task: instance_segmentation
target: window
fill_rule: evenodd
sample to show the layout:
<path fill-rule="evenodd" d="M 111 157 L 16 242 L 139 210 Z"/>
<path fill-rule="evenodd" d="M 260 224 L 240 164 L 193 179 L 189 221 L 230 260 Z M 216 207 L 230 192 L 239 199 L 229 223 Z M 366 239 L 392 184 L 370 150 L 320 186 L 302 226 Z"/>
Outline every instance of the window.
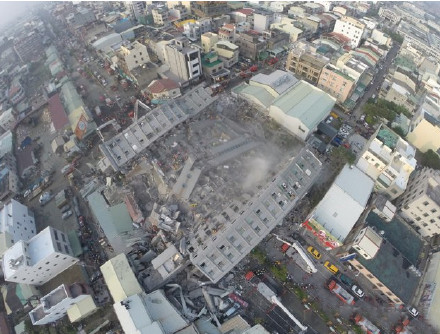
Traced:
<path fill-rule="evenodd" d="M 424 207 L 425 206 L 428 206 L 430 204 L 428 203 L 430 202 L 427 201 L 423 202 Z"/>
<path fill-rule="evenodd" d="M 67 245 L 65 245 L 64 248 L 65 248 L 65 252 L 68 253 L 69 253 L 69 249 Z"/>
<path fill-rule="evenodd" d="M 47 265 L 51 262 L 47 262 L 45 264 Z"/>
<path fill-rule="evenodd" d="M 66 239 L 64 234 L 61 235 L 62 237 L 63 242 L 66 242 Z"/>
<path fill-rule="evenodd" d="M 432 213 L 436 213 L 438 211 L 436 209 L 432 209 L 431 212 Z"/>

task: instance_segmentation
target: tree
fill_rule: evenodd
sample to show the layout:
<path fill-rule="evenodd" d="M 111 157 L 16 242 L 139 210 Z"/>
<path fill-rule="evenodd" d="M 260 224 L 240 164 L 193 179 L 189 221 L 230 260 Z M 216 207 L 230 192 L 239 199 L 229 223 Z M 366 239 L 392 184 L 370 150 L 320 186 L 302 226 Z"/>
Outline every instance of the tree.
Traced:
<path fill-rule="evenodd" d="M 419 162 L 422 166 L 440 170 L 440 158 L 433 150 L 429 149 L 428 151 L 424 153 L 420 153 L 420 157 L 418 160 Z"/>
<path fill-rule="evenodd" d="M 405 134 L 402 128 L 398 126 L 397 126 L 393 128 L 393 131 L 397 134 L 403 138 L 405 137 Z"/>

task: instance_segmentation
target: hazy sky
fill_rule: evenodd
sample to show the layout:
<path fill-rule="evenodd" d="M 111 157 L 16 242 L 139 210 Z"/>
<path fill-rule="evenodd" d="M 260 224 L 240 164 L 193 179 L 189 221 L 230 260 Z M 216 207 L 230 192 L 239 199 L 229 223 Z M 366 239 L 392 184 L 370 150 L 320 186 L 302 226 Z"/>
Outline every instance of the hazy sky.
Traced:
<path fill-rule="evenodd" d="M 35 2 L 25 1 L 5 1 L 7 2 L 0 1 L 0 24 L 3 25 L 6 23 L 9 23 L 25 12 L 25 10 L 31 5 L 35 5 L 36 3 Z"/>

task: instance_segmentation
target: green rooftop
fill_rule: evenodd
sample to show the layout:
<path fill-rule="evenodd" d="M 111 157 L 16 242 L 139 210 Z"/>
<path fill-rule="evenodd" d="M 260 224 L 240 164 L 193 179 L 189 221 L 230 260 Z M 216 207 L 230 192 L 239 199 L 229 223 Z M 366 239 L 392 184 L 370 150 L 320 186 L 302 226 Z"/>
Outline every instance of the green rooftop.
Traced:
<path fill-rule="evenodd" d="M 398 135 L 388 128 L 382 125 L 382 126 L 378 133 L 376 137 L 378 139 L 391 149 L 395 149 L 399 137 Z"/>
<path fill-rule="evenodd" d="M 375 227 L 376 231 L 384 231 L 383 235 L 384 241 L 375 257 L 371 260 L 367 260 L 360 256 L 356 258 L 361 264 L 375 276 L 405 303 L 409 303 L 413 296 L 416 290 L 420 280 L 413 271 L 408 268 L 413 264 L 416 264 L 422 249 L 422 242 L 415 232 L 414 232 L 397 218 L 388 223 L 382 220 L 379 216 L 372 212 L 366 218 L 367 225 Z"/>

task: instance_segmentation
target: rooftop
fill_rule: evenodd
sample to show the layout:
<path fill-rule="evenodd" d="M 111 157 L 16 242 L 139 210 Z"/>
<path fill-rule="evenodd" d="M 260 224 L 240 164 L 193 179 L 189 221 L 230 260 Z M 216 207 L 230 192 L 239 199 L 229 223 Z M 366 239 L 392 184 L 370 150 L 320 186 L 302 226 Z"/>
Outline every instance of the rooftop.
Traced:
<path fill-rule="evenodd" d="M 6 154 L 8 153 L 12 153 L 13 149 L 13 136 L 11 131 L 9 129 L 8 131 L 1 135 L 0 138 L 0 158 L 1 158 Z"/>
<path fill-rule="evenodd" d="M 421 240 L 416 237 L 414 232 L 408 230 L 406 226 L 396 219 L 392 220 L 390 224 L 383 221 L 375 214 L 372 211 L 367 218 L 367 223 L 371 226 L 376 226 L 377 229 L 387 230 L 384 235 L 384 239 L 378 252 L 373 259 L 367 260 L 362 257 L 356 259 L 406 304 L 410 302 L 416 290 L 420 280 L 413 271 L 408 268 L 414 263 L 410 261 L 419 257 L 421 249 Z M 410 255 L 411 259 L 405 256 Z"/>
<path fill-rule="evenodd" d="M 386 222 L 373 212 L 370 212 L 366 218 L 366 224 L 371 227 L 372 227 L 377 231 L 384 231 L 383 238 L 385 239 L 395 246 L 402 254 L 406 258 L 413 264 L 417 264 L 418 259 L 423 245 L 421 238 L 410 228 L 404 223 L 396 217 L 389 222 Z"/>
<path fill-rule="evenodd" d="M 289 90 L 282 95 L 275 99 L 272 105 L 282 110 L 287 115 L 300 119 L 302 123 L 310 129 L 314 129 L 325 116 L 330 112 L 334 105 L 336 100 L 332 97 L 318 88 L 302 80 L 301 80 Z"/>
<path fill-rule="evenodd" d="M 88 201 L 94 216 L 95 216 L 109 242 L 117 252 L 126 250 L 126 243 L 125 238 L 129 232 L 134 230 L 132 223 L 133 223 L 124 202 L 113 206 L 111 206 L 107 203 L 103 195 L 98 190 L 86 197 Z"/>
<path fill-rule="evenodd" d="M 52 122 L 56 131 L 60 130 L 64 128 L 65 126 L 69 124 L 69 121 L 66 114 L 63 106 L 60 99 L 59 94 L 54 94 L 48 101 L 48 107 Z"/>
<path fill-rule="evenodd" d="M 115 303 L 118 303 L 130 296 L 141 293 L 143 291 L 136 278 L 128 262 L 126 255 L 122 253 L 109 260 L 100 267 L 102 273 L 106 283 Z"/>
<path fill-rule="evenodd" d="M 280 70 L 276 70 L 267 75 L 262 73 L 257 74 L 250 79 L 250 85 L 253 82 L 260 84 L 269 86 L 276 91 L 278 95 L 281 95 L 296 84 L 298 83 L 298 80 L 292 73 Z"/>
<path fill-rule="evenodd" d="M 148 89 L 151 93 L 156 94 L 175 89 L 179 88 L 179 85 L 174 81 L 170 79 L 159 79 L 157 80 L 153 80 L 148 87 Z"/>

